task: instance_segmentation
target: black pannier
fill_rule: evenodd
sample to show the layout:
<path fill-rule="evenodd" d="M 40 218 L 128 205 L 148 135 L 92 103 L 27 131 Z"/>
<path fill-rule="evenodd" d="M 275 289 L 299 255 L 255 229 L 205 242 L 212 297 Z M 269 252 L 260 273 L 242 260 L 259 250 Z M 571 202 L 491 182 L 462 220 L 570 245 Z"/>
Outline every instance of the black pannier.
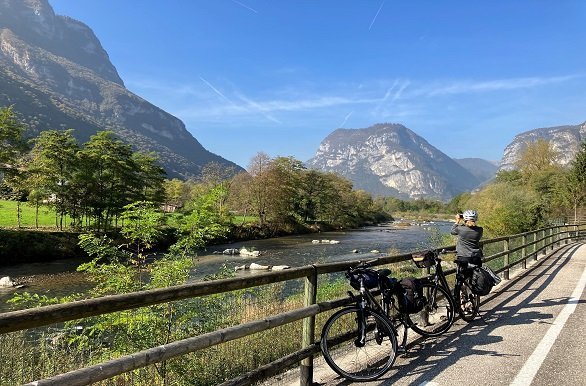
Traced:
<path fill-rule="evenodd" d="M 413 278 L 406 278 L 399 281 L 401 294 L 400 292 L 398 295 L 399 304 L 398 305 L 401 312 L 410 314 L 420 312 L 424 307 L 426 300 L 423 294 L 423 288 L 419 279 Z"/>
<path fill-rule="evenodd" d="M 489 268 L 485 266 L 474 268 L 471 279 L 471 289 L 474 294 L 482 296 L 486 295 L 491 292 L 492 287 L 500 282 L 500 278 Z"/>
<path fill-rule="evenodd" d="M 379 283 L 379 279 L 378 272 L 372 269 L 357 269 L 359 270 L 354 270 L 351 274 L 347 273 L 346 274 L 350 281 L 350 285 L 356 290 L 360 290 L 360 279 L 362 278 L 364 285 L 367 289 L 372 289 L 377 288 Z"/>

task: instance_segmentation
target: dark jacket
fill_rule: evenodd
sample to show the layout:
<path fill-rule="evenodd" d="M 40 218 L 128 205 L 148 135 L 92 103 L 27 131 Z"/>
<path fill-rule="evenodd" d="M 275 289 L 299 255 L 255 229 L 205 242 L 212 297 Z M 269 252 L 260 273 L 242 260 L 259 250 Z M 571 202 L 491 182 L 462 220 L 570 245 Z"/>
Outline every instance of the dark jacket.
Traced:
<path fill-rule="evenodd" d="M 479 242 L 483 234 L 483 228 L 478 226 L 469 227 L 465 225 L 454 224 L 451 230 L 451 234 L 459 236 L 456 246 L 456 255 L 458 260 L 470 262 L 471 263 L 480 265 L 483 254 Z"/>

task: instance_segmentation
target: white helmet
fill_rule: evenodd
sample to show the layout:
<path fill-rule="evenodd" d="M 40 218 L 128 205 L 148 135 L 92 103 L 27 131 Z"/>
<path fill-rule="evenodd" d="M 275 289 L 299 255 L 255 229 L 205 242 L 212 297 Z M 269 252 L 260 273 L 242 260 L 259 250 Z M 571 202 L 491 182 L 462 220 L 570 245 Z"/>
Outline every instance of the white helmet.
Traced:
<path fill-rule="evenodd" d="M 463 214 L 463 219 L 466 221 L 472 221 L 476 222 L 478 219 L 478 215 L 477 211 L 473 210 L 466 210 Z"/>

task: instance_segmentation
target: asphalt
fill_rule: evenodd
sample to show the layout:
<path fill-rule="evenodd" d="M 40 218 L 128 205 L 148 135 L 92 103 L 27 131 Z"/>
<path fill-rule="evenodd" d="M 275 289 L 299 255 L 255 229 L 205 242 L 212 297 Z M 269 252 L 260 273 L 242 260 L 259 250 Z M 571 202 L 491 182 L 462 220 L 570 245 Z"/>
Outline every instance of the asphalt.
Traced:
<path fill-rule="evenodd" d="M 314 384 L 326 386 L 357 385 L 424 385 L 431 386 L 463 384 L 488 386 L 493 385 L 586 385 L 586 297 L 584 291 L 586 280 L 586 244 L 570 244 L 547 256 L 542 256 L 525 270 L 519 270 L 511 276 L 511 280 L 503 281 L 482 301 L 480 317 L 469 324 L 459 319 L 443 337 L 425 339 L 410 335 L 407 353 L 398 356 L 392 369 L 380 379 L 373 382 L 353 383 L 339 377 L 321 360 L 316 360 L 314 366 Z M 299 378 L 291 374 L 271 379 L 266 385 L 299 385 Z"/>

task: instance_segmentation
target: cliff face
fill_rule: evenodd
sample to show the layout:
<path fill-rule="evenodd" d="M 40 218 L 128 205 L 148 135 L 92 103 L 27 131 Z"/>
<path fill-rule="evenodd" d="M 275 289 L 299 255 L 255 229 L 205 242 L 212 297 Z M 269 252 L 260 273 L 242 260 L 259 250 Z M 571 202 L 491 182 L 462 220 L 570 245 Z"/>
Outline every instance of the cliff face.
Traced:
<path fill-rule="evenodd" d="M 133 145 L 136 150 L 157 152 L 169 176 L 192 177 L 199 175 L 202 166 L 210 162 L 216 162 L 240 170 L 240 167 L 206 150 L 186 129 L 183 122 L 126 89 L 123 82 L 99 41 L 91 29 L 84 24 L 68 17 L 56 15 L 47 0 L 0 0 L 0 106 L 13 105 L 31 129 L 31 136 L 48 129 L 75 129 L 74 135 L 82 142 L 99 130 L 112 130 L 123 140 Z"/>
<path fill-rule="evenodd" d="M 431 198 L 447 200 L 460 193 L 475 188 L 481 182 L 456 162 L 409 129 L 399 124 L 378 124 L 364 129 L 338 129 L 324 139 L 314 157 L 306 163 L 309 167 L 342 175 L 350 179 L 356 188 L 365 190 L 375 195 L 389 195 L 404 199 Z"/>
<path fill-rule="evenodd" d="M 500 163 L 500 170 L 512 170 L 516 161 L 517 161 L 527 145 L 540 139 L 544 139 L 550 142 L 559 155 L 558 162 L 562 165 L 567 165 L 575 159 L 576 155 L 580 149 L 581 143 L 586 140 L 586 123 L 579 125 L 572 125 L 547 128 L 541 128 L 525 132 L 517 135 L 510 144 L 505 147 L 503 156 Z"/>

